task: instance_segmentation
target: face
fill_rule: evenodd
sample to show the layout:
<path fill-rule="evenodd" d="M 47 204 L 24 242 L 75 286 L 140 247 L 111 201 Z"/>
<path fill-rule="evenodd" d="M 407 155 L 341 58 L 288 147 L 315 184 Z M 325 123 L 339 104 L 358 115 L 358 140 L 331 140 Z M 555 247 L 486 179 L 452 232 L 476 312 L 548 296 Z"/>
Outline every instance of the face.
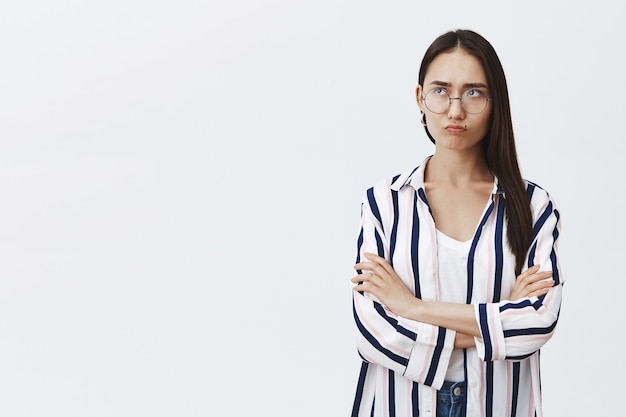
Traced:
<path fill-rule="evenodd" d="M 417 86 L 416 93 L 419 107 L 424 112 L 428 129 L 435 140 L 437 148 L 442 147 L 457 150 L 476 150 L 488 131 L 492 105 L 490 100 L 484 101 L 491 96 L 488 87 L 484 70 L 480 61 L 474 56 L 459 48 L 449 52 L 438 55 L 430 64 L 425 75 L 424 86 Z M 448 96 L 452 98 L 450 106 L 445 109 L 448 102 Z M 476 114 L 471 114 L 481 109 L 486 104 L 483 111 Z M 462 98 L 463 104 L 457 99 L 453 98 Z M 429 94 L 428 99 L 422 99 Z"/>

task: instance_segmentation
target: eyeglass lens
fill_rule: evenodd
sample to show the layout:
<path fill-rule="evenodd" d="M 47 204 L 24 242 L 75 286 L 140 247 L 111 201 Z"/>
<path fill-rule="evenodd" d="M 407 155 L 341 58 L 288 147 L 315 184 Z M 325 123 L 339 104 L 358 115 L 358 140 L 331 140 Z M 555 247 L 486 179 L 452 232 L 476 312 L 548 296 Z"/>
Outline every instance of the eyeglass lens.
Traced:
<path fill-rule="evenodd" d="M 424 99 L 426 107 L 433 113 L 443 113 L 448 110 L 452 101 L 456 98 L 450 98 L 447 92 L 434 89 L 427 93 Z M 473 114 L 481 113 L 487 106 L 489 99 L 486 95 L 479 93 L 477 95 L 475 90 L 469 90 L 464 92 L 460 99 L 462 108 L 468 113 Z"/>

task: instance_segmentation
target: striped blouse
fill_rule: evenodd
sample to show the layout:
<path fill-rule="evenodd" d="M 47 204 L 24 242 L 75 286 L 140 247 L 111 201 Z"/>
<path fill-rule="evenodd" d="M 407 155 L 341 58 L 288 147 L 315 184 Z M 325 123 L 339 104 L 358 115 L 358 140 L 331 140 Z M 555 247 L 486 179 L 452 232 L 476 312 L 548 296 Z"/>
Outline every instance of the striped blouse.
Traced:
<path fill-rule="evenodd" d="M 464 349 L 464 368 L 466 387 L 466 408 L 468 417 L 542 416 L 539 360 L 541 347 L 551 338 L 559 315 L 563 282 L 557 260 L 557 243 L 560 227 L 560 214 L 547 192 L 531 182 L 526 182 L 534 223 L 532 244 L 528 252 L 525 268 L 539 263 L 542 270 L 552 270 L 555 284 L 546 295 L 513 301 L 507 299 L 515 285 L 515 258 L 508 245 L 505 215 L 506 194 L 495 179 L 492 193 L 479 222 L 469 250 L 467 265 L 467 303 L 473 305 L 482 338 L 475 338 L 475 348 Z M 442 386 L 454 345 L 456 331 L 396 316 L 370 294 L 353 292 L 353 307 L 358 349 L 362 362 L 351 416 L 435 417 L 437 389 Z M 417 297 L 426 301 L 439 301 L 439 280 L 437 268 L 436 230 L 425 193 L 424 180 L 425 162 L 413 170 L 379 183 L 366 191 L 361 208 L 362 220 L 358 238 L 357 263 L 366 252 L 376 253 L 390 261 L 398 275 Z"/>

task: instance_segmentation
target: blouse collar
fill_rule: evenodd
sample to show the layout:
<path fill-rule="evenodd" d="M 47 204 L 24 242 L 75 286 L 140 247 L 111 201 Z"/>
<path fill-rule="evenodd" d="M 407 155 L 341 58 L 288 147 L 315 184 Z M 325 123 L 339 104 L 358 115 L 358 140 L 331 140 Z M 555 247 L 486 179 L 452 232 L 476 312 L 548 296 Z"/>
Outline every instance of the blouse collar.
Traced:
<path fill-rule="evenodd" d="M 424 179 L 425 167 L 428 161 L 433 156 L 430 155 L 419 165 L 411 171 L 406 171 L 393 179 L 390 188 L 394 191 L 399 191 L 403 188 L 408 185 L 412 186 L 416 190 L 420 189 L 425 190 Z M 505 193 L 498 180 L 494 175 L 494 184 L 492 192 L 492 196 L 499 194 L 505 197 Z"/>

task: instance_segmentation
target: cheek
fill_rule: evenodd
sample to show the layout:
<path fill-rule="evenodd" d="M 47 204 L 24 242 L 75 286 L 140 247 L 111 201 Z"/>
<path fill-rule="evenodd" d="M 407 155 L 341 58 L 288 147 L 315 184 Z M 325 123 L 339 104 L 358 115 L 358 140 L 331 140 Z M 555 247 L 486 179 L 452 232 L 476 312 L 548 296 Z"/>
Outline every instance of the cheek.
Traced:
<path fill-rule="evenodd" d="M 488 113 L 483 116 L 479 122 L 480 130 L 484 130 L 485 135 L 486 134 L 490 127 L 491 123 L 491 112 Z"/>
<path fill-rule="evenodd" d="M 489 130 L 490 124 L 490 119 L 491 118 L 487 117 L 482 120 L 481 119 L 481 124 L 482 128 L 486 131 Z"/>

